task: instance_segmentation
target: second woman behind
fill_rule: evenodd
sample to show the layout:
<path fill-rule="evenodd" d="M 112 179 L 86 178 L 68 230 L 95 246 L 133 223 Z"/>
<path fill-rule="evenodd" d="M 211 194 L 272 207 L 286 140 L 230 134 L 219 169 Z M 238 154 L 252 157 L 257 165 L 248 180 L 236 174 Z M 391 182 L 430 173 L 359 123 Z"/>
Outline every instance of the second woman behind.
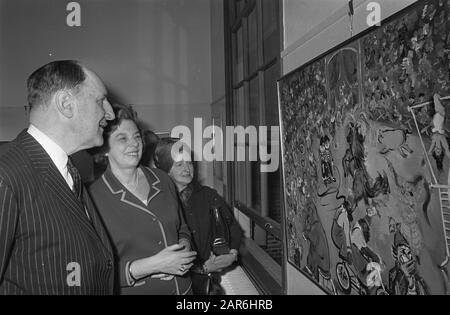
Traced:
<path fill-rule="evenodd" d="M 167 174 L 157 169 L 139 167 L 143 146 L 141 134 L 136 122 L 136 115 L 131 108 L 121 105 L 113 106 L 116 119 L 109 123 L 104 132 L 104 151 L 108 159 L 108 166 L 104 174 L 90 186 L 90 192 L 112 241 L 116 259 L 116 293 L 125 294 L 192 294 L 190 279 L 185 274 L 190 268 L 197 252 L 191 251 L 189 230 L 183 219 L 177 197 L 176 189 Z"/>
<path fill-rule="evenodd" d="M 178 139 L 170 138 L 160 140 L 155 151 L 155 163 L 157 167 L 168 173 L 176 185 L 182 203 L 187 224 L 191 230 L 193 245 L 198 254 L 193 270 L 204 274 L 210 274 L 212 277 L 211 290 L 205 292 L 205 286 L 202 282 L 203 277 L 197 277 L 195 271 L 192 275 L 194 294 L 198 295 L 211 294 L 224 294 L 219 285 L 220 281 L 220 272 L 233 265 L 238 259 L 238 255 L 241 242 L 242 231 L 231 210 L 227 203 L 215 190 L 200 184 L 194 179 L 194 168 L 192 162 L 185 158 L 183 158 L 183 154 L 175 154 L 175 161 L 172 157 L 172 150 Z M 213 228 L 211 224 L 211 208 L 215 207 L 220 209 L 221 214 L 224 218 L 229 230 L 229 252 L 222 254 L 213 254 Z"/>

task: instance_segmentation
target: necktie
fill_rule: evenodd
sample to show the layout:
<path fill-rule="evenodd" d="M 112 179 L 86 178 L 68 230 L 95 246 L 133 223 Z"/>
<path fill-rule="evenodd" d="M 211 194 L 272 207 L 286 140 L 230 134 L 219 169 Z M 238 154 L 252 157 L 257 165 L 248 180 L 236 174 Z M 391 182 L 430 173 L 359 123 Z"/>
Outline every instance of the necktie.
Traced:
<path fill-rule="evenodd" d="M 71 159 L 69 157 L 67 164 L 67 169 L 72 178 L 73 182 L 73 186 L 72 190 L 77 198 L 81 203 L 82 204 L 85 211 L 86 216 L 90 219 L 90 217 L 83 199 L 82 195 L 83 185 L 82 181 L 81 176 L 78 170 L 72 163 Z"/>
<path fill-rule="evenodd" d="M 82 201 L 82 183 L 81 176 L 78 170 L 72 163 L 70 158 L 69 157 L 67 164 L 67 169 L 72 178 L 73 182 L 73 186 L 72 190 L 77 198 L 81 201 Z"/>

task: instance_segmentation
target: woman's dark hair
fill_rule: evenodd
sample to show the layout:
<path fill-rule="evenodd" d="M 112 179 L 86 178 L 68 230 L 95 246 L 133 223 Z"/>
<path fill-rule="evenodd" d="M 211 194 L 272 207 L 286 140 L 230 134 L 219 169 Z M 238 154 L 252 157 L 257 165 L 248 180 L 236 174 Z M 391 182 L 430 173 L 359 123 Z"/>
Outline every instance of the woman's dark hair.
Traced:
<path fill-rule="evenodd" d="M 112 105 L 115 116 L 115 120 L 109 121 L 107 126 L 104 130 L 103 135 L 104 142 L 102 148 L 101 146 L 100 152 L 104 154 L 110 150 L 109 145 L 109 139 L 111 135 L 119 126 L 124 120 L 130 120 L 134 122 L 139 132 L 142 133 L 137 120 L 137 113 L 133 109 L 131 105 L 116 104 Z"/>
<path fill-rule="evenodd" d="M 160 169 L 168 173 L 169 173 L 173 165 L 174 161 L 173 162 L 171 151 L 174 144 L 181 140 L 178 138 L 167 137 L 169 138 L 162 138 L 158 143 L 155 150 L 154 158 L 155 166 Z M 191 152 L 191 161 L 194 168 L 194 181 L 196 180 L 197 166 L 194 160 L 193 156 L 193 152 Z M 182 149 L 180 146 L 180 153 Z"/>
<path fill-rule="evenodd" d="M 172 146 L 180 140 L 179 138 L 172 138 L 164 138 L 159 141 L 155 149 L 154 158 L 155 166 L 160 169 L 168 173 L 169 173 L 172 166 L 174 162 L 171 154 Z"/>
<path fill-rule="evenodd" d="M 443 167 L 443 162 L 444 156 L 445 154 L 443 149 L 440 155 L 437 155 L 434 149 L 432 155 L 433 156 L 436 162 L 437 169 L 440 171 L 442 171 Z"/>
<path fill-rule="evenodd" d="M 146 166 L 151 166 L 154 161 L 154 156 L 156 148 L 160 140 L 160 139 L 157 134 L 156 135 L 153 131 L 147 130 L 143 132 L 143 134 L 144 150 L 142 155 L 141 164 L 145 165 Z"/>

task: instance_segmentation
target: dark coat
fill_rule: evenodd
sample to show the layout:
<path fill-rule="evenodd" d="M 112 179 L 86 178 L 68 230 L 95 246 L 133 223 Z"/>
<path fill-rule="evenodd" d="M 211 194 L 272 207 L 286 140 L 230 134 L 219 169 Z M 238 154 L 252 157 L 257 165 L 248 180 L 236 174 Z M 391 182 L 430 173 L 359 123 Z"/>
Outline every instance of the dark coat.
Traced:
<path fill-rule="evenodd" d="M 214 205 L 218 205 L 222 209 L 222 214 L 229 227 L 230 233 L 230 247 L 239 251 L 240 243 L 241 243 L 242 231 L 239 225 L 235 219 L 230 208 L 223 198 L 215 190 L 197 183 L 191 184 L 193 190 L 191 195 L 184 206 L 184 211 L 187 223 L 192 233 L 194 246 L 197 253 L 197 258 L 196 263 L 201 264 L 209 258 L 211 253 L 211 243 L 212 241 L 210 208 Z"/>
<path fill-rule="evenodd" d="M 168 175 L 160 170 L 141 167 L 150 186 L 148 207 L 124 187 L 108 167 L 105 173 L 89 187 L 90 193 L 99 211 L 114 246 L 116 261 L 116 276 L 120 294 L 184 294 L 190 291 L 191 283 L 189 277 L 174 277 L 173 280 L 168 281 L 147 277 L 136 283 L 130 279 L 128 271 L 129 264 L 134 260 L 155 255 L 166 247 L 176 244 L 183 238 L 190 240 L 189 230 L 184 221 L 174 185 Z"/>
<path fill-rule="evenodd" d="M 14 141 L 2 147 L 0 155 L 0 294 L 111 294 L 113 287 L 113 256 L 111 247 L 99 217 L 87 193 L 82 193 L 90 220 L 87 216 L 83 205 L 73 193 L 45 150 L 28 132 L 24 131 Z M 80 277 L 79 285 L 72 286 L 76 283 L 77 269 Z"/>

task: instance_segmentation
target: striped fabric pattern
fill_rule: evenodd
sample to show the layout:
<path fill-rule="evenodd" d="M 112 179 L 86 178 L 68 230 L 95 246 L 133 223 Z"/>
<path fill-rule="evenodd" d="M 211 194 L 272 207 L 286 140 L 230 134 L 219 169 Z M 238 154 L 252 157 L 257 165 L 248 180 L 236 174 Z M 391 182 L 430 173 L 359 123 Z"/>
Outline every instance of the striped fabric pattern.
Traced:
<path fill-rule="evenodd" d="M 84 206 L 76 197 L 48 155 L 38 142 L 24 130 L 15 140 L 0 148 L 0 294 L 111 294 L 113 289 L 113 256 L 109 241 L 94 206 L 87 193 L 83 192 L 83 197 L 89 217 L 86 216 Z"/>

